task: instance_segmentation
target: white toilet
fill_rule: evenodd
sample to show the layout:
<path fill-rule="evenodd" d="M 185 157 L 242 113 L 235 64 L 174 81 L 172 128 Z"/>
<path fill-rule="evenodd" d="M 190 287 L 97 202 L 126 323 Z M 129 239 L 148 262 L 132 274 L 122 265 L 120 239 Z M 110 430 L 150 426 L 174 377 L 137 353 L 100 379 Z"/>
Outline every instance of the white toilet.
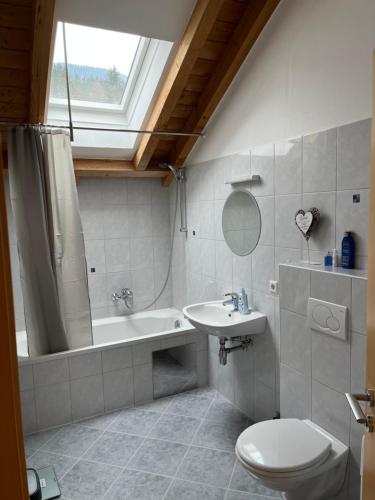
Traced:
<path fill-rule="evenodd" d="M 333 436 L 310 420 L 286 419 L 280 419 L 256 423 L 241 433 L 236 444 L 236 455 L 242 465 L 250 475 L 259 480 L 264 486 L 280 492 L 285 500 L 327 500 L 339 493 L 345 479 L 348 451 L 348 447 Z"/>

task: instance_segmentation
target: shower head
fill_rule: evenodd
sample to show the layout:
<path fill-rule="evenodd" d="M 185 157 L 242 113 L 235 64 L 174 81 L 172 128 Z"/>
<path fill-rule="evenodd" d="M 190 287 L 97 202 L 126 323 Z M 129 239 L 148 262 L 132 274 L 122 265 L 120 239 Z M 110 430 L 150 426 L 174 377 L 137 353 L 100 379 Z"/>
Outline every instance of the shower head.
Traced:
<path fill-rule="evenodd" d="M 159 167 L 165 169 L 169 169 L 175 177 L 176 181 L 180 179 L 179 178 L 178 173 L 176 168 L 169 164 L 165 162 L 159 164 Z"/>

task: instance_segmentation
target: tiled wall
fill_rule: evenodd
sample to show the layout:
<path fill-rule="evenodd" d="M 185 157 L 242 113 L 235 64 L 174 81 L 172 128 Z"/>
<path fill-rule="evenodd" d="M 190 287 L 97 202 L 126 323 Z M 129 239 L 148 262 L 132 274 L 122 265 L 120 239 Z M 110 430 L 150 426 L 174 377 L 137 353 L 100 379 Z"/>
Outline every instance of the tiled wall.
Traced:
<path fill-rule="evenodd" d="M 207 384 L 207 338 L 191 330 L 186 333 L 170 335 L 168 337 L 119 346 L 91 348 L 86 352 L 73 352 L 47 356 L 22 363 L 19 368 L 23 422 L 25 433 L 33 432 L 123 408 L 132 406 L 153 399 L 153 385 L 152 352 L 177 346 L 189 344 L 196 354 L 198 387 Z"/>
<path fill-rule="evenodd" d="M 111 293 L 127 286 L 133 290 L 135 310 L 139 309 L 150 303 L 161 289 L 166 272 L 170 248 L 169 197 L 168 190 L 162 187 L 159 179 L 151 180 L 141 180 L 116 178 L 81 179 L 78 185 L 78 194 L 85 237 L 91 305 L 94 318 L 127 312 L 122 304 L 114 304 L 111 299 Z M 172 302 L 171 287 L 169 283 L 164 293 L 153 308 L 169 307 Z M 95 267 L 95 272 L 90 271 Z"/>
<path fill-rule="evenodd" d="M 227 397 L 257 420 L 271 418 L 279 407 L 278 359 L 279 355 L 279 297 L 269 293 L 269 280 L 278 278 L 279 262 L 297 261 L 306 255 L 306 244 L 295 226 L 294 213 L 301 208 L 319 207 L 322 215 L 320 225 L 310 241 L 311 258 L 321 260 L 324 254 L 335 246 L 340 249 L 344 229 L 350 227 L 356 232 L 358 265 L 366 267 L 368 207 L 370 178 L 370 119 L 355 123 L 278 143 L 257 147 L 239 154 L 191 166 L 187 170 L 187 203 L 189 232 L 186 238 L 177 232 L 173 264 L 173 296 L 177 308 L 189 303 L 222 298 L 224 293 L 244 286 L 250 293 L 250 304 L 268 315 L 267 333 L 256 338 L 248 353 L 230 354 L 227 367 L 219 367 L 217 359 L 217 339 L 210 338 L 211 382 Z M 250 190 L 257 199 L 262 217 L 262 231 L 258 247 L 249 257 L 238 257 L 231 252 L 223 239 L 221 227 L 221 215 L 224 202 L 232 188 L 223 182 L 245 174 L 259 174 L 263 182 L 251 186 Z M 353 194 L 360 194 L 360 203 L 353 204 Z"/>
<path fill-rule="evenodd" d="M 348 480 L 349 498 L 355 500 L 359 499 L 359 476 L 361 441 L 364 427 L 356 423 L 352 416 L 344 392 L 364 392 L 365 384 L 365 371 L 367 279 L 361 278 L 353 278 L 325 272 L 315 271 L 281 264 L 280 269 L 281 344 L 280 361 L 280 408 L 282 417 L 309 418 L 351 447 Z M 344 341 L 309 329 L 307 325 L 307 304 L 308 296 L 346 306 L 348 307 L 348 339 Z"/>

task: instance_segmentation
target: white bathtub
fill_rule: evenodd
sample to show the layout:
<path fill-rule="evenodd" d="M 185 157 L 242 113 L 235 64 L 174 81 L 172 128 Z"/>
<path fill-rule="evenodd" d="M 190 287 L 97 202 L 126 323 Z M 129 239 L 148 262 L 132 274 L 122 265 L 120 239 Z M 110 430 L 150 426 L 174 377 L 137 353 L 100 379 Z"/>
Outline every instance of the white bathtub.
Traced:
<path fill-rule="evenodd" d="M 207 336 L 195 330 L 178 309 L 171 308 L 133 314 L 127 317 L 111 317 L 93 321 L 93 346 L 35 357 L 27 357 L 27 340 L 25 332 L 17 332 L 22 411 L 25 433 L 35 432 L 101 414 L 141 404 L 154 399 L 153 362 L 153 353 L 162 350 L 189 345 L 189 352 L 195 353 L 196 361 L 197 382 L 199 387 L 207 384 L 208 376 L 208 355 Z"/>
<path fill-rule="evenodd" d="M 148 340 L 152 337 L 166 336 L 184 332 L 188 330 L 195 330 L 183 316 L 182 312 L 175 308 L 167 308 L 158 310 L 137 313 L 127 316 L 117 316 L 94 320 L 92 324 L 93 336 L 93 346 L 69 352 L 74 352 L 87 350 L 91 350 L 96 347 L 111 346 L 114 344 L 129 342 L 138 342 L 144 340 Z M 27 340 L 26 331 L 17 332 L 17 353 L 20 358 L 28 358 Z M 59 356 L 64 353 L 58 353 Z"/>

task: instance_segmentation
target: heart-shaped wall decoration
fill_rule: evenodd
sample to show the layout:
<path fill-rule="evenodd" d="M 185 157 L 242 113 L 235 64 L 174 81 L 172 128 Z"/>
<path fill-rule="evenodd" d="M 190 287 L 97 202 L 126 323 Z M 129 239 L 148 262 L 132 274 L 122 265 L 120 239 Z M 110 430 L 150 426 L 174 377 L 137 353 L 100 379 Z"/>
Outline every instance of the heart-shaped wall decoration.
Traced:
<path fill-rule="evenodd" d="M 301 210 L 303 209 L 298 210 L 295 216 L 295 222 L 298 228 L 306 240 L 309 240 L 312 232 L 318 223 L 320 218 L 320 213 L 317 208 L 313 207 L 307 211 Z"/>

